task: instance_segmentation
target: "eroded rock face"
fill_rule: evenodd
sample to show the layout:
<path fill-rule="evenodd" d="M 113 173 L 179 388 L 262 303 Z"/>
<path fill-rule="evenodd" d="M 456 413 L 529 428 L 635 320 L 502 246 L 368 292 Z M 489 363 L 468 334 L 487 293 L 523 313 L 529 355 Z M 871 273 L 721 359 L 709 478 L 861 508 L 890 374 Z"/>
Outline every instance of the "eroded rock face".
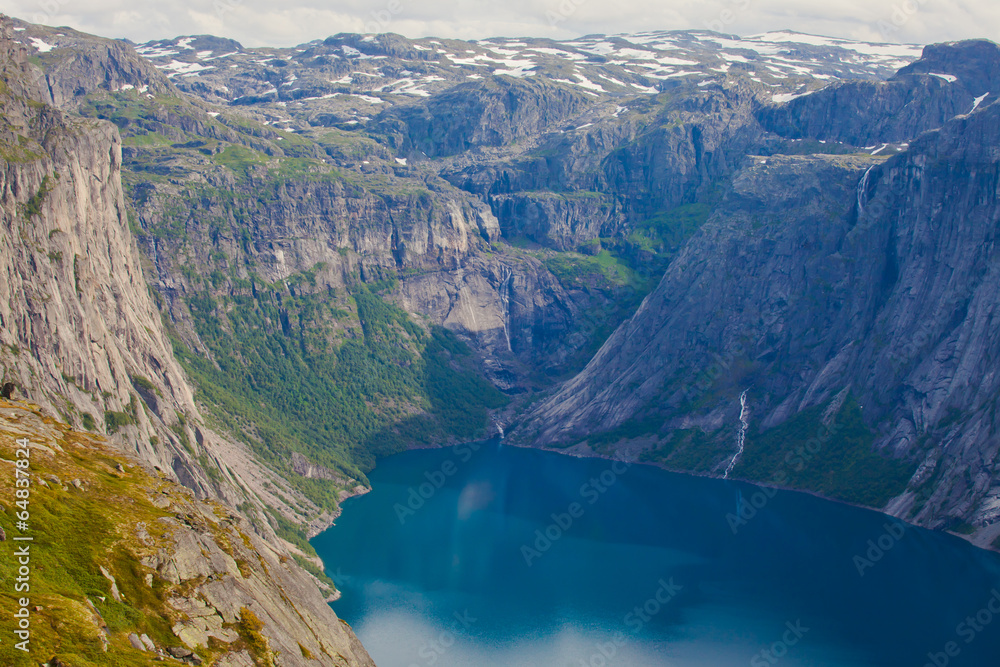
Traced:
<path fill-rule="evenodd" d="M 180 518 L 163 522 L 173 534 L 173 545 L 150 557 L 149 566 L 174 586 L 197 580 L 197 592 L 178 599 L 176 633 L 191 646 L 203 646 L 210 636 L 227 643 L 238 638 L 230 626 L 242 606 L 253 610 L 264 623 L 262 631 L 283 665 L 317 664 L 302 657 L 304 645 L 324 664 L 372 665 L 365 651 L 327 605 L 312 577 L 296 565 L 264 520 L 253 526 L 232 513 L 223 527 L 213 507 L 196 501 L 193 496 L 243 502 L 249 489 L 285 484 L 242 447 L 205 428 L 191 389 L 173 354 L 148 290 L 126 214 L 121 181 L 121 139 L 113 124 L 68 116 L 45 104 L 23 47 L 0 36 L 0 63 L 6 84 L 1 130 L 6 160 L 0 164 L 0 222 L 4 230 L 0 244 L 0 354 L 6 378 L 25 388 L 35 403 L 82 429 L 106 431 L 116 446 L 195 492 L 186 502 L 162 500 L 162 507 L 176 506 Z M 222 477 L 211 481 L 196 456 L 215 462 Z M 113 576 L 103 568 L 115 600 L 121 597 Z M 88 483 L 74 478 L 72 489 L 88 494 Z M 135 536 L 142 543 L 152 540 L 144 527 Z M 276 493 L 264 502 L 286 506 Z M 137 650 L 148 648 L 140 636 L 134 644 Z M 228 662 L 245 664 L 238 651 Z"/>
<path fill-rule="evenodd" d="M 234 514 L 221 518 L 208 506 L 189 503 L 173 498 L 169 509 L 190 518 L 183 520 L 166 518 L 162 521 L 171 533 L 174 545 L 146 558 L 144 563 L 170 584 L 186 589 L 192 585 L 191 591 L 183 597 L 174 596 L 167 601 L 178 614 L 172 630 L 193 651 L 204 649 L 212 638 L 228 645 L 241 639 L 237 630 L 242 610 L 249 609 L 263 624 L 262 632 L 279 665 L 337 664 L 338 659 L 349 665 L 369 666 L 374 664 L 346 625 L 338 620 L 317 588 L 313 579 L 294 564 L 287 556 L 256 536 L 250 524 Z M 244 653 L 235 650 L 229 658 L 232 665 L 245 663 Z M 306 659 L 305 652 L 316 658 Z"/>
<path fill-rule="evenodd" d="M 196 414 L 192 392 L 175 361 L 159 323 L 159 316 L 145 288 L 137 250 L 129 230 L 120 179 L 121 141 L 115 128 L 109 124 L 68 118 L 50 107 L 26 107 L 19 117 L 6 108 L 4 118 L 13 133 L 23 127 L 38 152 L 4 164 L 1 203 L 6 242 L 0 247 L 0 265 L 4 274 L 0 303 L 2 354 L 9 373 L 37 402 L 83 426 L 83 413 L 91 426 L 104 430 L 108 412 L 130 413 L 129 442 L 144 459 L 164 469 L 185 468 L 197 479 L 187 455 L 169 435 L 168 425 L 177 423 L 177 414 Z M 30 66 L 16 64 L 23 53 L 17 44 L 3 42 L 8 81 L 24 81 L 22 90 L 13 89 L 9 95 L 30 97 L 36 92 L 29 82 Z M 133 377 L 147 378 L 165 402 L 157 411 L 130 408 Z M 43 124 L 43 134 L 36 134 L 27 128 Z M 148 444 L 154 436 L 162 442 L 161 447 Z"/>
<path fill-rule="evenodd" d="M 849 388 L 863 405 L 866 420 L 877 429 L 876 447 L 920 463 L 907 491 L 889 504 L 889 511 L 924 524 L 941 528 L 961 521 L 975 525 L 984 536 L 997 519 L 998 471 L 995 415 L 1000 388 L 990 368 L 1000 344 L 992 318 L 1000 302 L 995 251 L 998 211 L 995 202 L 1000 171 L 1000 106 L 993 105 L 955 119 L 913 143 L 909 150 L 879 164 L 868 158 L 753 158 L 740 173 L 721 208 L 671 265 L 659 287 L 632 318 L 609 339 L 586 369 L 535 410 L 524 432 L 539 444 L 579 440 L 591 429 L 607 430 L 639 414 L 659 414 L 672 429 L 707 423 L 721 406 L 727 419 L 735 419 L 740 390 L 753 385 L 753 412 L 766 429 Z M 916 490 L 934 478 L 933 493 L 918 503 Z M 726 369 L 705 379 L 706 370 L 721 363 Z M 706 395 L 716 398 L 705 407 L 690 408 Z"/>

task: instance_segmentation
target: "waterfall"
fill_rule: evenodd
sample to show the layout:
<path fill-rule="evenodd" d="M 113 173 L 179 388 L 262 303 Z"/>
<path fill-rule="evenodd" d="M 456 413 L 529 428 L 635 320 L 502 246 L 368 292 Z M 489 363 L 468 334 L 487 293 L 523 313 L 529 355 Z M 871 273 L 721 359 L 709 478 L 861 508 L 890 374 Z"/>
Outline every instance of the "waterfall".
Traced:
<path fill-rule="evenodd" d="M 510 311 L 510 299 L 511 285 L 513 274 L 513 270 L 508 266 L 501 264 L 500 269 L 501 282 L 497 292 L 499 296 L 502 308 L 502 314 L 504 333 L 508 351 L 511 351 L 511 344 L 509 327 Z"/>
<path fill-rule="evenodd" d="M 857 198 L 859 216 L 864 210 L 864 206 L 869 180 L 869 176 L 871 171 L 875 165 L 871 165 L 864 174 L 858 185 Z"/>
<path fill-rule="evenodd" d="M 738 461 L 744 450 L 746 431 L 749 425 L 749 419 L 747 401 L 747 394 L 749 389 L 743 391 L 740 397 L 741 410 L 739 418 L 741 423 L 737 441 L 738 447 L 725 472 L 724 479 L 727 479 Z"/>

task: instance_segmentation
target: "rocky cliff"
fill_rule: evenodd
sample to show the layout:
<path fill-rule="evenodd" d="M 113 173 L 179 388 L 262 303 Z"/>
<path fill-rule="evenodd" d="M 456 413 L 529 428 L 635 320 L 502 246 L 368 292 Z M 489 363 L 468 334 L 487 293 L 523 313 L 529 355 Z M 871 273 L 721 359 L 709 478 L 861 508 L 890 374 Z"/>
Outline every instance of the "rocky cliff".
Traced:
<path fill-rule="evenodd" d="M 12 30 L 39 67 L 37 100 L 59 105 L 64 119 L 120 132 L 123 197 L 116 210 L 125 251 L 134 238 L 153 306 L 136 300 L 132 340 L 113 376 L 130 378 L 102 404 L 72 402 L 102 429 L 109 423 L 199 493 L 271 508 L 260 529 L 299 542 L 285 521 L 320 528 L 380 454 L 487 434 L 493 420 L 519 423 L 516 440 L 611 456 L 621 448 L 672 468 L 767 481 L 883 508 L 924 524 L 970 533 L 983 545 L 996 537 L 995 451 L 987 391 L 974 390 L 948 354 L 988 360 L 990 344 L 970 344 L 982 322 L 949 339 L 967 319 L 987 312 L 971 301 L 989 267 L 989 223 L 972 222 L 989 210 L 989 119 L 997 80 L 997 46 L 985 40 L 920 48 L 771 33 L 747 38 L 697 31 L 542 40 L 409 40 L 397 35 L 338 35 L 287 49 L 254 49 L 206 35 L 136 45 L 14 21 Z M 197 387 L 197 406 L 161 379 L 180 374 L 172 355 Z M 46 205 L 40 172 L 16 201 L 27 211 Z M 75 391 L 48 369 L 44 401 Z M 810 465 L 786 471 L 797 449 L 815 444 Z M 749 410 L 746 452 L 734 460 L 736 433 Z M 140 324 L 165 352 L 153 365 Z M 45 228 L 34 242 L 56 258 L 58 249 Z M 962 132 L 984 137 L 976 154 Z"/>
<path fill-rule="evenodd" d="M 160 619 L 148 627 L 182 653 L 208 649 L 224 664 L 251 664 L 251 654 L 238 645 L 230 653 L 210 644 L 204 623 L 225 643 L 238 642 L 239 633 L 221 624 L 241 622 L 239 604 L 253 610 L 262 626 L 252 631 L 268 638 L 266 650 L 252 658 L 279 664 L 370 664 L 370 660 L 322 599 L 314 578 L 292 559 L 293 546 L 283 542 L 263 515 L 264 508 L 298 521 L 314 517 L 320 510 L 264 465 L 247 448 L 208 427 L 169 342 L 142 269 L 139 252 L 131 232 L 121 180 L 122 146 L 117 128 L 108 122 L 67 114 L 46 103 L 54 95 L 5 22 L 0 40 L 3 157 L 0 208 L 4 232 L 0 260 L 4 276 L 0 313 L 4 382 L 14 387 L 10 397 L 32 400 L 28 413 L 22 403 L 7 413 L 14 432 L 45 443 L 41 451 L 58 459 L 64 445 L 82 443 L 78 458 L 103 457 L 94 437 L 81 435 L 40 416 L 41 410 L 79 429 L 106 434 L 119 456 L 130 456 L 138 490 L 157 488 L 148 474 L 162 474 L 161 486 L 180 494 L 178 482 L 189 489 L 173 508 L 202 518 L 164 524 L 171 536 L 161 541 L 139 539 L 145 546 L 160 545 L 143 558 L 161 602 L 171 586 L 188 599 L 171 611 L 152 610 Z M 77 646 L 62 645 L 61 651 L 91 652 L 128 633 L 121 626 L 102 634 L 99 620 Z M 244 527 L 248 534 L 215 535 L 216 509 Z M 59 589 L 54 591 L 86 618 L 85 598 Z M 124 530 L 131 530 L 138 515 L 125 508 L 114 520 Z M 73 563 L 83 577 L 100 577 L 96 562 Z M 132 557 L 117 553 L 119 574 L 136 572 Z M 204 505 L 194 498 L 226 502 L 228 507 Z M 171 501 L 157 497 L 152 504 L 168 510 Z M 56 468 L 73 467 L 72 460 L 58 460 Z M 234 553 L 250 565 L 237 569 Z M 131 651 L 154 650 L 143 641 Z M 223 588 L 213 594 L 208 580 Z"/>
<path fill-rule="evenodd" d="M 29 529 L 6 533 L 33 537 L 29 652 L 23 653 L 7 640 L 0 647 L 5 665 L 84 664 L 149 665 L 153 663 L 250 667 L 257 665 L 374 665 L 349 628 L 336 618 L 311 578 L 283 550 L 261 538 L 245 515 L 215 501 L 202 500 L 161 473 L 149 472 L 98 436 L 77 431 L 44 415 L 38 405 L 0 401 L 0 449 L 6 463 L 18 459 L 16 439 L 28 439 L 31 486 Z M 6 498 L 14 498 L 14 475 L 5 475 L 0 485 Z M 21 608 L 13 589 L 0 593 L 9 609 Z M 9 559 L 2 567 L 4 579 L 13 580 L 15 567 Z M 4 514 L 10 519 L 17 508 L 5 503 Z M 13 637 L 12 615 L 2 622 Z"/>
<path fill-rule="evenodd" d="M 999 343 L 989 323 L 996 308 L 995 271 L 998 106 L 984 102 L 973 110 L 968 87 L 979 93 L 979 82 L 968 82 L 961 92 L 963 113 L 942 122 L 931 116 L 912 130 L 941 125 L 919 137 L 905 134 L 879 138 L 910 141 L 908 149 L 892 157 L 774 156 L 748 157 L 714 215 L 673 261 L 660 284 L 633 317 L 611 337 L 584 370 L 533 411 L 520 433 L 536 443 L 585 443 L 594 431 L 615 434 L 666 465 L 721 474 L 733 459 L 743 391 L 754 423 L 734 473 L 769 482 L 788 460 L 781 456 L 828 426 L 863 420 L 855 434 L 885 457 L 864 464 L 884 471 L 872 484 L 885 486 L 867 501 L 917 523 L 975 533 L 977 543 L 987 545 L 998 537 L 997 390 L 989 369 Z M 960 59 L 971 49 L 992 62 L 998 52 L 994 44 L 929 48 L 931 59 Z M 862 460 L 838 439 L 819 439 L 841 449 L 839 459 L 824 463 L 845 476 L 862 474 L 846 469 Z M 882 85 L 875 98 L 901 85 L 895 80 Z M 838 106 L 839 94 L 830 94 L 827 103 Z M 821 489 L 820 480 L 801 485 Z"/>

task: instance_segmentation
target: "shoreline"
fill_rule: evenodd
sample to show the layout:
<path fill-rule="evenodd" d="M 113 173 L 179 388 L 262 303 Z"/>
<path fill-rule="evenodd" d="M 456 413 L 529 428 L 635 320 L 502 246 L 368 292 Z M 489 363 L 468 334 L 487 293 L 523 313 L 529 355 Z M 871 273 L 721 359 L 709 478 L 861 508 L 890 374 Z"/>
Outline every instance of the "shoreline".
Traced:
<path fill-rule="evenodd" d="M 371 491 L 370 487 L 359 484 L 350 489 L 345 489 L 338 494 L 338 506 L 334 511 L 320 515 L 315 518 L 307 524 L 306 531 L 306 538 L 308 542 L 334 525 L 336 519 L 340 517 L 343 511 L 342 503 L 349 499 L 363 495 Z"/>
<path fill-rule="evenodd" d="M 981 545 L 973 541 L 974 535 L 966 535 L 952 531 L 930 528 L 901 518 L 888 513 L 883 509 L 832 497 L 810 490 L 784 486 L 748 479 L 731 477 L 725 480 L 782 491 L 805 494 L 821 500 L 874 512 L 903 523 L 909 526 L 956 537 L 983 551 L 1000 555 L 1000 549 L 991 545 Z M 542 446 L 534 446 L 516 442 L 510 442 L 498 434 L 491 438 L 480 440 L 460 441 L 456 440 L 436 446 L 415 446 L 399 452 L 443 449 L 461 444 L 496 441 L 513 447 L 548 452 L 580 459 L 587 458 L 614 461 L 613 457 L 595 452 L 588 447 L 587 451 L 569 451 L 577 446 L 562 449 Z M 671 468 L 660 463 L 635 461 L 631 465 L 642 465 L 676 474 L 722 481 L 722 477 L 707 473 Z M 313 533 L 310 526 L 309 540 L 332 527 L 343 511 L 343 507 L 339 504 L 337 510 L 329 515 L 329 520 L 325 527 Z M 372 489 L 358 485 L 349 495 L 345 495 L 342 501 L 368 493 Z M 996 524 L 996 531 L 1000 535 L 1000 524 Z"/>
<path fill-rule="evenodd" d="M 826 501 L 865 510 L 869 510 L 904 523 L 909 526 L 956 537 L 983 551 L 1000 554 L 1000 548 L 976 543 L 973 538 L 976 534 L 964 534 L 948 530 L 932 528 L 901 518 L 886 512 L 884 508 L 875 507 L 828 496 L 815 491 L 749 479 L 730 477 L 724 481 L 734 481 L 759 487 L 804 494 Z M 511 442 L 509 446 L 550 452 L 578 458 L 591 458 L 613 461 L 613 457 L 596 452 L 588 448 L 588 452 L 572 451 L 577 445 L 562 449 L 543 446 L 536 446 Z M 722 477 L 712 474 L 668 467 L 660 463 L 645 461 L 633 461 L 632 465 L 644 465 L 676 474 L 723 481 Z M 994 539 L 1000 535 L 1000 523 L 986 528 L 995 527 Z"/>

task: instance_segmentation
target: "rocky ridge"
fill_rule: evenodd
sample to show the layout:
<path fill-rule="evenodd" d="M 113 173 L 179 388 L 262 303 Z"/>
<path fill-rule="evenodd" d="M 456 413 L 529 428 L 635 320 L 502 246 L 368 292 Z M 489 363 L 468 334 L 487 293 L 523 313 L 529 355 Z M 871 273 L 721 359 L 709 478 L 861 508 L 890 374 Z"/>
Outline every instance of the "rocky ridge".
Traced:
<path fill-rule="evenodd" d="M 246 448 L 209 427 L 194 401 L 194 392 L 176 360 L 147 287 L 128 220 L 121 181 L 121 138 L 110 123 L 68 115 L 47 104 L 46 86 L 24 47 L 12 40 L 10 26 L 4 24 L 0 47 L 4 86 L 3 244 L 4 298 L 1 306 L 4 380 L 47 412 L 84 429 L 105 431 L 113 444 L 144 466 L 188 487 L 194 498 L 212 498 L 243 507 L 243 520 L 252 534 L 246 548 L 256 558 L 287 561 L 287 580 L 279 585 L 260 582 L 235 587 L 244 601 L 267 605 L 270 642 L 284 654 L 277 664 L 309 664 L 304 650 L 295 658 L 296 636 L 305 642 L 321 627 L 332 637 L 322 653 L 338 648 L 349 664 L 371 664 L 351 633 L 343 629 L 318 592 L 315 580 L 290 559 L 292 546 L 284 543 L 261 513 L 266 506 L 299 521 L 319 510 Z M 171 580 L 176 586 L 200 576 L 235 576 L 231 566 L 205 570 L 200 554 L 183 550 L 198 543 L 200 523 L 183 544 L 165 545 L 155 569 L 166 573 L 166 563 L 185 559 L 185 569 Z M 280 588 L 296 589 L 310 601 L 313 618 L 300 628 Z M 208 641 L 204 635 L 181 632 L 178 636 L 194 650 Z M 31 437 L 41 437 L 49 421 L 35 419 Z"/>
<path fill-rule="evenodd" d="M 883 503 L 888 512 L 921 524 L 973 533 L 975 542 L 986 547 L 998 537 L 997 427 L 993 419 L 997 394 L 989 368 L 997 342 L 988 323 L 996 307 L 990 278 L 994 265 L 996 123 L 1000 109 L 985 97 L 973 106 L 971 95 L 1000 81 L 959 83 L 958 75 L 950 75 L 959 100 L 960 112 L 925 134 L 885 136 L 880 139 L 909 139 L 906 149 L 892 157 L 748 157 L 720 208 L 671 264 L 663 280 L 631 320 L 609 339 L 585 370 L 532 412 L 522 436 L 541 443 L 580 442 L 591 432 L 621 428 L 643 415 L 644 425 L 631 427 L 668 466 L 681 459 L 668 434 L 694 428 L 708 434 L 717 448 L 701 470 L 717 472 L 729 462 L 731 427 L 739 410 L 738 395 L 748 387 L 758 438 L 816 406 L 849 394 L 856 397 L 876 451 L 908 464 L 910 473 Z M 928 50 L 935 61 L 945 51 L 960 62 L 962 50 L 985 53 L 984 71 L 999 57 L 996 45 L 962 44 Z M 925 65 L 918 64 L 881 86 L 891 91 Z M 912 89 L 926 95 L 927 77 L 911 82 Z M 747 458 L 755 453 L 748 441 Z"/>

